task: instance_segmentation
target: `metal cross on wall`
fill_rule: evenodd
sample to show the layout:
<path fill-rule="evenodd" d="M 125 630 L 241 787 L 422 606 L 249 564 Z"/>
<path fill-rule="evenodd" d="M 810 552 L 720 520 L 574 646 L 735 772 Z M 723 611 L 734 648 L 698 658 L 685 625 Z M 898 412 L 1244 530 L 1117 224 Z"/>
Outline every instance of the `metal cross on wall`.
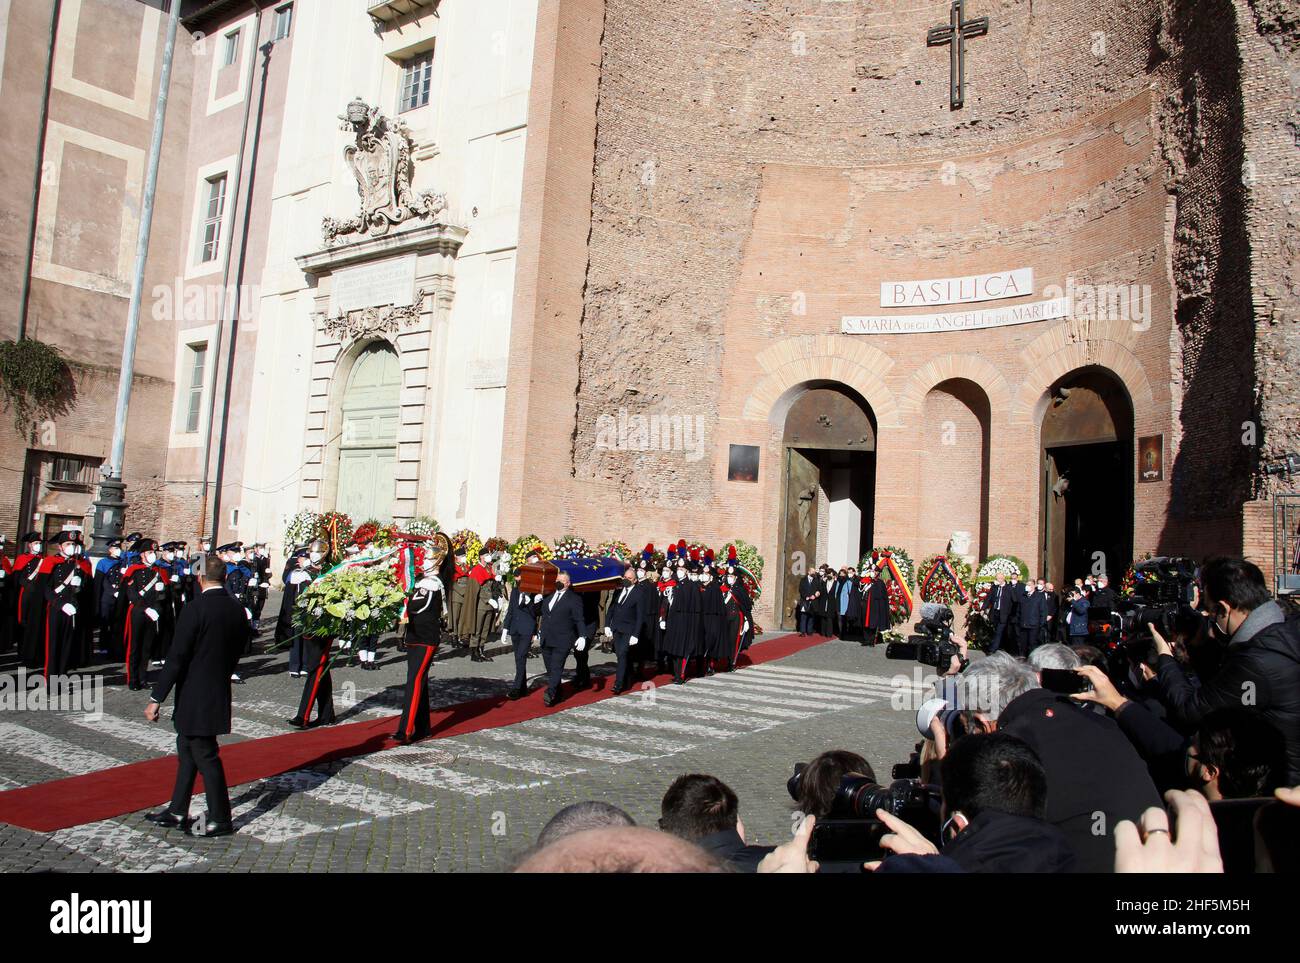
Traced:
<path fill-rule="evenodd" d="M 954 110 L 962 108 L 964 101 L 965 39 L 988 34 L 989 17 L 981 17 L 970 20 L 965 19 L 964 0 L 952 0 L 949 24 L 932 28 L 927 31 L 927 46 L 950 45 L 950 109 Z"/>

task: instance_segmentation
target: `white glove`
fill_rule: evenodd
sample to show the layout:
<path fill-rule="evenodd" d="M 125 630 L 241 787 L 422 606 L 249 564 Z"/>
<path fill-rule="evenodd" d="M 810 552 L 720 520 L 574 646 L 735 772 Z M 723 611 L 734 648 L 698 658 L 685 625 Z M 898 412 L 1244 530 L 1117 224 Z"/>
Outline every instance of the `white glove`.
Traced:
<path fill-rule="evenodd" d="M 290 585 L 296 585 L 310 580 L 310 576 L 307 572 L 300 570 L 296 570 L 290 574 L 289 581 Z"/>
<path fill-rule="evenodd" d="M 507 643 L 508 639 L 508 635 L 507 631 L 503 629 L 501 636 L 500 641 L 503 644 Z"/>
<path fill-rule="evenodd" d="M 542 594 L 536 594 L 533 598 L 534 603 L 538 603 L 542 602 L 543 598 Z"/>
<path fill-rule="evenodd" d="M 607 638 L 612 638 L 613 635 L 611 627 L 606 626 L 604 629 L 604 633 Z"/>
<path fill-rule="evenodd" d="M 157 592 L 163 592 L 165 587 L 160 581 L 154 585 L 154 590 Z"/>
<path fill-rule="evenodd" d="M 151 608 L 147 608 L 145 613 L 152 621 L 157 622 L 159 618 L 159 613 L 155 609 Z"/>
<path fill-rule="evenodd" d="M 76 615 L 77 609 L 71 603 L 67 603 L 62 606 L 62 611 L 67 615 L 71 617 Z"/>
<path fill-rule="evenodd" d="M 246 606 L 244 609 L 247 619 L 252 620 L 252 613 Z"/>
<path fill-rule="evenodd" d="M 69 580 L 69 584 L 75 587 L 80 587 L 82 583 L 82 579 L 79 575 L 75 575 Z"/>
<path fill-rule="evenodd" d="M 661 619 L 659 623 L 660 630 L 666 630 L 666 621 Z"/>
<path fill-rule="evenodd" d="M 575 647 L 576 651 L 581 652 L 585 651 L 586 646 L 586 642 L 585 638 L 579 638 L 576 642 Z"/>
<path fill-rule="evenodd" d="M 629 637 L 629 646 L 635 646 L 638 640 L 635 636 Z"/>
<path fill-rule="evenodd" d="M 750 629 L 750 622 L 746 619 L 743 624 L 742 633 L 747 633 Z"/>
<path fill-rule="evenodd" d="M 491 608 L 495 610 L 499 610 L 500 605 L 499 600 L 493 599 L 489 599 L 488 603 Z"/>

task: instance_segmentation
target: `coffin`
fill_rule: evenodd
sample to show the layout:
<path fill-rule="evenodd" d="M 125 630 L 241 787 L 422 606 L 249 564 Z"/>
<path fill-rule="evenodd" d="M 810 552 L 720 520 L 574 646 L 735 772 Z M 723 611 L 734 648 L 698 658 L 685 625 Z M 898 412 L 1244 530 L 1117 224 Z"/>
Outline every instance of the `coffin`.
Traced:
<path fill-rule="evenodd" d="M 543 561 L 535 564 L 525 564 L 519 569 L 518 582 L 522 592 L 532 594 L 548 594 L 554 590 L 556 577 L 559 571 L 557 567 L 547 562 Z"/>
<path fill-rule="evenodd" d="M 626 563 L 614 557 L 599 558 L 559 559 L 524 565 L 519 569 L 519 584 L 522 592 L 536 594 L 548 594 L 554 590 L 557 575 L 562 570 L 569 574 L 572 586 L 576 592 L 597 592 L 617 587 L 620 582 Z"/>

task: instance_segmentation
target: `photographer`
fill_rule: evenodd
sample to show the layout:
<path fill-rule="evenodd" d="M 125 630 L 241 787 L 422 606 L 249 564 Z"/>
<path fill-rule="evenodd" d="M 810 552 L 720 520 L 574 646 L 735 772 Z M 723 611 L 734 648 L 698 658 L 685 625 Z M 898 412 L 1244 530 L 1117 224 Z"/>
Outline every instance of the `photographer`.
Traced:
<path fill-rule="evenodd" d="M 1174 716 L 1189 726 L 1197 725 L 1207 714 L 1219 708 L 1240 707 L 1260 716 L 1281 734 L 1286 744 L 1289 783 L 1300 783 L 1300 626 L 1287 622 L 1283 608 L 1270 599 L 1261 569 L 1244 559 L 1225 557 L 1208 560 L 1201 572 L 1201 603 L 1220 635 L 1228 640 L 1224 662 L 1218 673 L 1195 688 L 1176 659 L 1168 642 L 1152 627 L 1157 655 L 1157 675 L 1160 698 Z"/>
<path fill-rule="evenodd" d="M 691 774 L 677 778 L 670 786 L 662 800 L 659 827 L 663 831 L 695 844 L 725 863 L 728 867 L 741 872 L 756 872 L 759 862 L 775 848 L 746 844 L 744 827 L 739 817 L 737 796 L 729 787 L 711 775 Z"/>
<path fill-rule="evenodd" d="M 1090 680 L 1092 691 L 1074 694 L 1073 698 L 1107 708 L 1144 760 L 1159 791 L 1189 788 L 1201 792 L 1210 802 L 1263 796 L 1281 784 L 1286 770 L 1285 748 L 1281 735 L 1257 715 L 1238 707 L 1219 709 L 1204 716 L 1191 738 L 1185 738 L 1140 703 L 1124 697 L 1101 670 L 1086 666 L 1076 670 Z"/>
<path fill-rule="evenodd" d="M 1075 853 L 1079 872 L 1110 872 L 1114 862 L 1113 828 L 1120 819 L 1137 819 L 1145 809 L 1161 802 L 1142 760 L 1113 720 L 1088 710 L 1067 698 L 1041 688 L 1034 669 L 1000 654 L 978 662 L 957 678 L 959 706 L 969 712 L 973 731 L 999 731 L 1020 737 L 1034 750 L 1045 767 L 1049 791 L 1045 818 L 1065 834 Z"/>
<path fill-rule="evenodd" d="M 1071 872 L 1075 867 L 1075 857 L 1064 834 L 1044 820 L 1049 783 L 1039 758 L 1023 740 L 1001 733 L 968 736 L 955 743 L 942 762 L 943 855 L 967 872 Z M 939 850 L 912 827 L 883 810 L 876 815 L 894 831 L 882 838 L 882 847 L 894 853 L 876 867 L 878 872 L 940 870 L 925 863 L 938 858 Z"/>

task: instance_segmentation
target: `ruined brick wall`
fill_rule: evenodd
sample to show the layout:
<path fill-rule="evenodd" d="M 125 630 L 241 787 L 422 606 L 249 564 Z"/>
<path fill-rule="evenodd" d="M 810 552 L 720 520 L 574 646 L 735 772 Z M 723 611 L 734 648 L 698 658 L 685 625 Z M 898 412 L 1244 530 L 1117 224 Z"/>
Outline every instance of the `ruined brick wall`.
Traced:
<path fill-rule="evenodd" d="M 1074 367 L 1099 364 L 1123 380 L 1135 407 L 1135 435 L 1165 434 L 1165 482 L 1135 486 L 1134 551 L 1241 551 L 1258 483 L 1256 452 L 1241 443 L 1242 422 L 1260 417 L 1268 444 L 1294 437 L 1294 240 L 1275 240 L 1295 218 L 1283 176 L 1293 163 L 1294 36 L 1289 5 L 1262 0 L 1109 0 L 1033 4 L 1023 0 L 969 2 L 966 15 L 990 17 L 990 35 L 968 41 L 966 109 L 948 110 L 948 50 L 925 47 L 925 30 L 944 20 L 944 5 L 883 9 L 880 4 L 745 0 L 606 0 L 587 257 L 579 338 L 575 417 L 561 410 L 547 443 L 567 448 L 571 483 L 556 530 L 523 499 L 523 527 L 657 541 L 683 527 L 702 537 L 745 537 L 772 559 L 778 550 L 780 432 L 770 421 L 790 378 L 820 377 L 860 387 L 881 422 L 875 541 L 903 543 L 916 554 L 939 538 L 918 492 L 930 452 L 923 442 L 925 392 L 945 378 L 968 377 L 991 404 L 990 502 L 1026 501 L 1026 511 L 995 521 L 986 548 L 1037 560 L 1038 427 L 1045 384 Z M 1013 267 L 1034 264 L 1037 288 L 1066 281 L 1139 284 L 1151 292 L 1151 326 L 1069 320 L 970 334 L 849 338 L 837 334 L 840 314 L 870 313 L 877 279 L 952 276 Z M 627 412 L 700 418 L 707 453 L 614 450 L 598 445 L 601 421 Z M 761 445 L 760 485 L 726 481 L 726 442 Z"/>
<path fill-rule="evenodd" d="M 1285 0 L 1240 0 L 1234 4 L 1239 25 L 1244 131 L 1244 171 L 1248 233 L 1251 239 L 1251 300 L 1255 319 L 1254 366 L 1258 390 L 1259 446 L 1254 500 L 1245 504 L 1244 538 L 1250 557 L 1264 560 L 1271 579 L 1273 545 L 1271 493 L 1300 490 L 1300 478 L 1261 474 L 1262 466 L 1280 461 L 1287 453 L 1300 453 L 1300 8 Z"/>
<path fill-rule="evenodd" d="M 607 0 L 588 287 L 582 325 L 582 356 L 574 466 L 575 476 L 628 487 L 653 503 L 704 504 L 711 491 L 710 466 L 649 453 L 636 458 L 594 447 L 595 418 L 613 407 L 697 412 L 714 433 L 723 335 L 721 321 L 755 213 L 764 162 L 841 166 L 881 164 L 989 148 L 1054 128 L 1144 87 L 1154 15 L 1150 2 L 1058 4 L 1032 13 L 1029 3 L 1006 2 L 967 12 L 992 16 L 993 33 L 968 44 L 968 110 L 947 111 L 948 59 L 944 51 L 924 47 L 925 30 L 942 19 L 943 7 L 885 11 L 873 4 L 726 2 L 691 0 L 666 6 L 646 0 Z M 1104 57 L 1093 52 L 1092 31 L 1105 32 Z"/>

